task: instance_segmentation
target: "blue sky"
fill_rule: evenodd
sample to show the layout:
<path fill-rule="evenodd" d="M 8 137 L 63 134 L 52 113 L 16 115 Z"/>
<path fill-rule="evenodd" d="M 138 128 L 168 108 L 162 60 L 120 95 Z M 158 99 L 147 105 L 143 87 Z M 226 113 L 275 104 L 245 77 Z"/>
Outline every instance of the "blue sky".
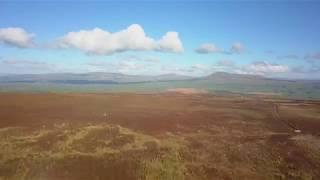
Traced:
<path fill-rule="evenodd" d="M 218 71 L 225 71 L 234 73 L 257 74 L 273 77 L 319 79 L 320 75 L 320 11 L 320 3 L 315 1 L 243 1 L 239 2 L 233 1 L 178 1 L 174 2 L 164 1 L 147 1 L 135 2 L 131 1 L 111 2 L 8 2 L 0 1 L 0 74 L 23 73 L 80 72 L 100 71 L 133 74 L 158 74 L 173 73 L 200 76 L 205 75 Z"/>

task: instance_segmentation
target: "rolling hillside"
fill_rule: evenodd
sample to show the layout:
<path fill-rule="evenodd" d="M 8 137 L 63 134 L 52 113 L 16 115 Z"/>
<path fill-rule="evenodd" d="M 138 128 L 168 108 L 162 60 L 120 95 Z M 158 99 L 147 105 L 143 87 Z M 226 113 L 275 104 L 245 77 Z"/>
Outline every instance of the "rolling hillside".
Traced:
<path fill-rule="evenodd" d="M 270 94 L 292 98 L 303 99 L 320 99 L 320 81 L 296 80 L 289 80 L 273 79 L 255 75 L 251 75 L 233 74 L 221 72 L 217 72 L 208 76 L 195 78 L 195 77 L 184 76 L 173 74 L 169 74 L 157 76 L 149 76 L 129 75 L 114 73 L 96 73 L 74 74 L 69 73 L 61 74 L 21 75 L 14 75 L 0 76 L 0 91 L 5 92 L 15 91 L 40 92 L 161 92 L 176 88 L 188 88 L 199 89 L 217 93 L 228 92 L 246 94 Z"/>

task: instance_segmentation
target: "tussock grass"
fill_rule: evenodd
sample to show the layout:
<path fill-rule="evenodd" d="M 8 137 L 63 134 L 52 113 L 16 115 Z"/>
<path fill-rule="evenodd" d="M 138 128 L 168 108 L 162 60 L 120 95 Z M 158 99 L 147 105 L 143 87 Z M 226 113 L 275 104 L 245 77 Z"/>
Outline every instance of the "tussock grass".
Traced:
<path fill-rule="evenodd" d="M 157 171 L 159 167 L 163 171 L 161 176 L 170 177 L 175 177 L 176 170 L 179 162 L 174 151 L 175 147 L 166 144 L 162 144 L 160 140 L 155 137 L 132 131 L 132 130 L 116 125 L 104 124 L 94 124 L 74 127 L 58 125 L 51 129 L 45 128 L 31 131 L 23 136 L 13 133 L 17 128 L 12 128 L 0 129 L 0 168 L 0 177 L 3 179 L 62 179 L 80 179 L 84 177 L 96 179 L 135 179 L 149 179 L 154 176 L 153 173 Z"/>
<path fill-rule="evenodd" d="M 278 179 L 311 179 L 315 177 L 317 172 L 312 172 L 289 163 L 286 152 L 282 148 L 290 145 L 273 146 L 270 141 L 270 137 L 286 135 L 267 132 L 261 135 L 261 131 L 244 132 L 239 129 L 231 129 L 216 126 L 212 126 L 195 131 L 176 134 L 168 133 L 156 137 L 132 130 L 121 126 L 104 123 L 98 124 L 87 124 L 74 127 L 67 125 L 57 125 L 51 128 L 43 128 L 36 130 L 28 130 L 21 128 L 8 128 L 0 129 L 0 179 L 105 179 L 177 180 L 188 179 L 234 179 L 263 179 L 267 180 Z M 303 149 L 315 162 L 319 162 L 319 138 L 309 135 L 298 135 L 291 139 L 295 144 Z"/>

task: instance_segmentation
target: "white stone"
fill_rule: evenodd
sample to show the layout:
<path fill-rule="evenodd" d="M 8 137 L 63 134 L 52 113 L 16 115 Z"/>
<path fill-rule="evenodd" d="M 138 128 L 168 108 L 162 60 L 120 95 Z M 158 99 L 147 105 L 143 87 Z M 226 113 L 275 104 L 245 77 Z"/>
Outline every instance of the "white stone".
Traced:
<path fill-rule="evenodd" d="M 301 130 L 297 129 L 295 129 L 294 132 L 297 133 L 301 133 Z"/>

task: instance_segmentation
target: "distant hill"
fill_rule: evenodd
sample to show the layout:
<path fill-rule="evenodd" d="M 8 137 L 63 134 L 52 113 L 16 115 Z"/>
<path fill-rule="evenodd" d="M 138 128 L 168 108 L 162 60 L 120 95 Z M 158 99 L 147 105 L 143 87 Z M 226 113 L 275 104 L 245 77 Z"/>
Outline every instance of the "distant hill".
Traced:
<path fill-rule="evenodd" d="M 128 83 L 148 82 L 159 81 L 163 81 L 180 80 L 191 79 L 192 77 L 173 74 L 167 74 L 156 76 L 133 75 L 129 75 L 118 73 L 113 73 L 95 72 L 93 73 L 85 73 L 79 74 L 71 73 L 49 74 L 30 74 L 12 75 L 8 75 L 0 76 L 0 83 L 54 83 L 77 84 L 107 84 Z"/>
<path fill-rule="evenodd" d="M 260 75 L 241 74 L 235 74 L 224 72 L 217 72 L 207 76 L 207 77 L 205 78 L 214 80 L 217 79 L 265 79 L 265 77 Z"/>
<path fill-rule="evenodd" d="M 130 83 L 148 82 L 165 81 L 170 81 L 193 80 L 207 80 L 211 81 L 215 83 L 239 83 L 243 82 L 252 83 L 263 83 L 267 81 L 284 81 L 286 80 L 272 79 L 257 75 L 238 74 L 234 74 L 223 72 L 217 72 L 207 76 L 194 78 L 194 77 L 175 74 L 166 74 L 153 76 L 141 75 L 129 75 L 118 73 L 92 72 L 94 73 L 64 73 L 42 74 L 32 74 L 10 75 L 4 75 L 0 76 L 0 83 L 55 83 L 86 84 L 84 83 L 93 84 L 107 84 Z"/>
<path fill-rule="evenodd" d="M 259 75 L 241 74 L 235 74 L 223 72 L 217 72 L 207 76 L 200 79 L 204 79 L 209 80 L 215 83 L 221 83 L 225 84 L 226 83 L 228 84 L 233 83 L 260 84 L 274 82 L 283 82 L 292 81 L 290 80 L 285 80 L 281 79 L 269 78 Z"/>
<path fill-rule="evenodd" d="M 320 99 L 320 81 L 296 80 L 286 80 L 269 78 L 262 76 L 254 75 L 234 74 L 222 72 L 218 72 L 204 77 L 195 77 L 172 74 L 167 74 L 155 76 L 133 75 L 128 75 L 116 73 L 93 72 L 95 73 L 88 73 L 76 74 L 72 73 L 50 74 L 37 74 L 15 75 L 4 75 L 0 76 L 0 92 L 7 92 L 16 91 L 23 92 L 27 91 L 36 92 L 162 92 L 171 89 L 194 89 L 196 90 L 216 93 L 221 92 L 225 92 L 222 94 L 229 94 L 226 92 L 246 94 L 274 94 L 292 98 L 305 99 Z"/>

